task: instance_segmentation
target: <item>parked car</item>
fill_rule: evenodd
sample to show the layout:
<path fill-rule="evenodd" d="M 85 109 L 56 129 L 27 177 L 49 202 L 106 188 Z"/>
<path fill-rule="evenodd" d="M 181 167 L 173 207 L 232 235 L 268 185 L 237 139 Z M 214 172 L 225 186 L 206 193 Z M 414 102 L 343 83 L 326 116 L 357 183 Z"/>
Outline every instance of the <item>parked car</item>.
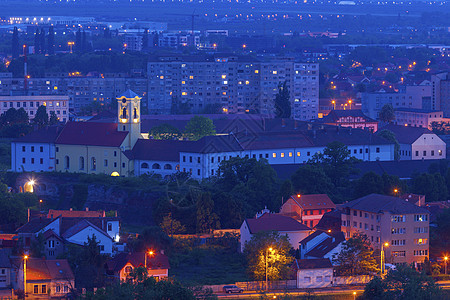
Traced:
<path fill-rule="evenodd" d="M 226 285 L 223 287 L 223 291 L 226 293 L 242 293 L 244 290 L 243 289 L 238 287 L 235 285 Z"/>

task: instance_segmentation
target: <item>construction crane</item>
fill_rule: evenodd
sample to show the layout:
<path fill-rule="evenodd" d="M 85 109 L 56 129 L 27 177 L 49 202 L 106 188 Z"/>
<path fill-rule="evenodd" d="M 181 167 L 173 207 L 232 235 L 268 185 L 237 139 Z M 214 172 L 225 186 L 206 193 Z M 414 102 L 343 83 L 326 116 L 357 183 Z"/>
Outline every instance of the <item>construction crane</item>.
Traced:
<path fill-rule="evenodd" d="M 188 14 L 174 13 L 166 13 L 166 15 L 183 16 L 190 16 L 191 18 L 191 34 L 194 35 L 194 27 L 195 17 L 199 17 L 200 16 L 199 14 L 195 14 L 195 10 L 192 14 Z"/>

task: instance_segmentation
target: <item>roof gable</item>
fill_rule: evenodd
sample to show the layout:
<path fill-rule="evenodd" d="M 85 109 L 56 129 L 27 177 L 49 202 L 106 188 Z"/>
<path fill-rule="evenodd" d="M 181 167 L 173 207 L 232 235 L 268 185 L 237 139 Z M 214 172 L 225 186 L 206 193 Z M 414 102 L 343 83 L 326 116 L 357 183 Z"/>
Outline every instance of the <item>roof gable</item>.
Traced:
<path fill-rule="evenodd" d="M 278 214 L 265 213 L 261 217 L 252 219 L 246 219 L 245 222 L 247 223 L 250 233 L 253 234 L 263 231 L 280 231 L 285 232 L 306 231 L 310 231 L 311 229 L 292 218 Z"/>

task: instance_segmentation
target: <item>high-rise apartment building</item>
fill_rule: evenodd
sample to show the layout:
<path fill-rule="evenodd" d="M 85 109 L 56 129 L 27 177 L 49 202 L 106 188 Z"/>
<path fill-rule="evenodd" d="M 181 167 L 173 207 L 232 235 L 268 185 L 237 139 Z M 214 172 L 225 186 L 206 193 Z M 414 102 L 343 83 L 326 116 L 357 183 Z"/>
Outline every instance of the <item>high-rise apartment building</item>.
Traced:
<path fill-rule="evenodd" d="M 290 100 L 292 104 L 292 117 L 301 120 L 317 119 L 318 109 L 319 82 L 318 78 L 319 66 L 314 63 L 299 63 L 292 59 L 271 58 L 257 59 L 248 56 L 220 55 L 211 56 L 204 55 L 200 56 L 175 56 L 155 57 L 148 62 L 148 105 L 150 113 L 161 114 L 171 113 L 173 107 L 181 103 L 187 104 L 195 114 L 204 111 L 210 106 L 218 106 L 226 113 L 246 113 L 257 112 L 269 115 L 273 114 L 275 97 L 278 92 L 278 86 L 286 82 L 290 92 Z"/>
<path fill-rule="evenodd" d="M 431 101 L 432 107 L 431 109 L 435 110 L 439 110 L 443 111 L 444 117 L 450 117 L 450 72 L 445 72 L 447 73 L 443 73 L 432 75 L 431 79 L 432 89 Z"/>

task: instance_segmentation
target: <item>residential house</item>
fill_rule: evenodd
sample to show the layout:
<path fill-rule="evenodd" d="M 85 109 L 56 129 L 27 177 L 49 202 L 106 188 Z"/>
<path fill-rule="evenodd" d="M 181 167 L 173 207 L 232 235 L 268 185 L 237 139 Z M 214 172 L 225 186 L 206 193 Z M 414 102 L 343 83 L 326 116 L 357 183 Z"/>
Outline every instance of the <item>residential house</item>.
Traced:
<path fill-rule="evenodd" d="M 106 266 L 106 274 L 117 280 L 124 281 L 130 279 L 130 276 L 135 268 L 142 267 L 147 268 L 148 275 L 158 280 L 164 279 L 168 277 L 168 271 L 170 267 L 168 257 L 162 253 L 156 252 L 152 254 L 141 252 L 134 253 L 119 253 L 113 258 L 107 261 Z"/>
<path fill-rule="evenodd" d="M 300 258 L 304 259 L 308 259 L 325 258 L 332 260 L 334 255 L 340 253 L 342 244 L 345 240 L 345 236 L 341 231 L 337 232 L 316 230 L 315 232 L 310 235 L 300 242 L 299 252 Z"/>
<path fill-rule="evenodd" d="M 399 108 L 395 110 L 395 117 L 394 124 L 403 126 L 420 127 L 427 128 L 432 131 L 432 126 L 431 126 L 433 122 L 439 122 L 448 121 L 448 119 L 443 117 L 443 112 L 441 111 L 422 109 L 403 108 Z"/>
<path fill-rule="evenodd" d="M 7 248 L 3 249 L 0 249 L 0 289 L 4 289 L 10 286 L 11 284 L 11 280 L 12 266 L 9 258 L 11 254 L 12 250 L 13 249 Z"/>
<path fill-rule="evenodd" d="M 297 194 L 292 196 L 284 203 L 280 209 L 280 214 L 285 215 L 291 217 L 304 224 L 312 228 L 316 226 L 319 222 L 324 214 L 333 210 L 337 207 L 326 194 L 317 194 L 305 195 Z"/>
<path fill-rule="evenodd" d="M 321 288 L 328 287 L 332 286 L 333 280 L 333 267 L 329 259 L 320 258 L 318 259 L 296 259 L 294 263 L 294 267 L 297 272 L 297 288 Z"/>
<path fill-rule="evenodd" d="M 26 290 L 28 297 L 33 299 L 66 298 L 75 286 L 75 280 L 74 275 L 66 259 L 60 259 L 48 260 L 40 258 L 28 258 L 26 261 L 26 266 L 24 269 L 24 261 L 22 257 L 11 258 L 11 260 L 14 270 L 13 274 L 12 285 L 14 289 L 24 289 L 24 270 L 26 267 Z"/>
<path fill-rule="evenodd" d="M 331 110 L 330 113 L 318 121 L 325 124 L 337 126 L 347 127 L 363 129 L 367 129 L 372 132 L 376 132 L 378 129 L 378 121 L 368 117 L 369 116 L 364 115 L 362 111 L 358 109 L 352 109 L 348 110 Z"/>
<path fill-rule="evenodd" d="M 388 130 L 393 132 L 400 146 L 400 160 L 413 160 L 436 159 L 446 159 L 446 143 L 438 136 L 426 128 L 422 128 L 406 126 L 402 126 L 389 124 L 381 128 L 380 130 Z"/>
<path fill-rule="evenodd" d="M 425 208 L 419 207 L 412 203 L 396 197 L 375 194 L 371 194 L 361 198 L 342 204 L 341 208 L 342 212 L 342 217 L 341 231 L 345 233 L 347 239 L 357 233 L 362 233 L 367 235 L 374 248 L 380 250 L 382 243 L 389 243 L 389 247 L 385 248 L 385 253 L 386 261 L 392 263 L 412 263 L 419 264 L 429 257 L 429 228 L 430 212 Z"/>
<path fill-rule="evenodd" d="M 244 250 L 246 242 L 250 241 L 254 234 L 265 231 L 275 231 L 282 235 L 286 235 L 288 238 L 291 245 L 294 249 L 298 249 L 300 241 L 307 237 L 311 231 L 311 229 L 305 225 L 292 218 L 278 214 L 264 213 L 262 215 L 251 219 L 245 219 L 240 228 L 241 239 L 240 240 L 242 252 Z"/>

